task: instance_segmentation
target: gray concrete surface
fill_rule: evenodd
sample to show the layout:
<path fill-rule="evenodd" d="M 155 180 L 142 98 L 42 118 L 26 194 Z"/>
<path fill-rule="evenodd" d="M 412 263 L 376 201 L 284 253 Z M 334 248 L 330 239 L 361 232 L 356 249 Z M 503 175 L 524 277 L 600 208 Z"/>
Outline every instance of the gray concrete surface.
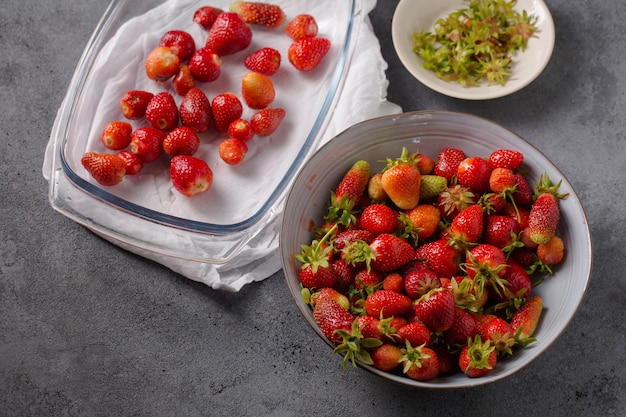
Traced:
<path fill-rule="evenodd" d="M 41 163 L 53 120 L 85 44 L 107 4 L 96 0 L 43 2 L 31 0 L 3 0 L 0 15 L 0 91 L 1 171 L 0 308 L 0 416 L 337 416 L 341 415 L 538 416 L 626 416 L 626 350 L 624 249 L 626 185 L 623 170 L 626 166 L 626 9 L 622 0 L 548 1 L 556 26 L 557 39 L 554 54 L 544 73 L 523 91 L 505 98 L 484 102 L 470 102 L 443 97 L 418 84 L 400 64 L 390 41 L 391 20 L 396 0 L 380 1 L 370 17 L 389 66 L 389 99 L 408 110 L 447 109 L 469 112 L 498 121 L 528 139 L 556 163 L 576 188 L 586 209 L 594 244 L 594 269 L 588 293 L 574 320 L 559 340 L 533 364 L 504 381 L 470 390 L 437 391 L 413 390 L 389 384 L 361 370 L 341 371 L 340 358 L 330 354 L 325 344 L 308 328 L 292 302 L 281 273 L 234 293 L 219 292 L 189 281 L 161 266 L 121 250 L 53 211 L 47 203 L 47 185 L 41 174 Z"/>

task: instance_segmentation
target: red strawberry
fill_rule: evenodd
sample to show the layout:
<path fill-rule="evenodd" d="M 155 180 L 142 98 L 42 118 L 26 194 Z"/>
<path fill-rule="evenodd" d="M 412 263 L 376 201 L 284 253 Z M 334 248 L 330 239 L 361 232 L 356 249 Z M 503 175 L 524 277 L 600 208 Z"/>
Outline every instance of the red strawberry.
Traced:
<path fill-rule="evenodd" d="M 131 137 L 131 141 L 130 148 L 131 152 L 137 155 L 141 159 L 143 163 L 149 163 L 159 158 L 163 152 L 163 141 L 166 135 L 163 131 L 150 127 L 140 127 L 134 131 Z"/>
<path fill-rule="evenodd" d="M 552 193 L 542 193 L 531 206 L 528 222 L 528 226 L 524 232 L 534 243 L 538 244 L 547 243 L 551 237 L 555 234 L 560 218 L 560 210 L 557 198 Z"/>
<path fill-rule="evenodd" d="M 489 178 L 491 173 L 491 169 L 488 163 L 485 159 L 478 157 L 470 157 L 463 160 L 459 165 L 457 171 L 457 179 L 460 184 L 469 188 L 473 191 L 479 193 L 483 193 L 489 191 Z"/>
<path fill-rule="evenodd" d="M 347 292 L 351 286 L 355 284 L 355 277 L 356 273 L 354 269 L 346 263 L 344 259 L 340 258 L 338 259 L 334 259 L 331 264 L 331 268 L 334 276 L 336 277 L 334 288 L 339 291 L 343 293 Z"/>
<path fill-rule="evenodd" d="M 281 26 L 285 20 L 285 14 L 281 7 L 275 4 L 245 1 L 235 1 L 230 5 L 229 10 L 238 14 L 239 14 L 246 23 L 254 24 L 274 28 Z"/>
<path fill-rule="evenodd" d="M 531 338 L 537 327 L 543 308 L 544 303 L 542 297 L 536 295 L 527 299 L 518 311 L 512 316 L 510 323 L 512 329 L 515 335 L 516 339 L 521 340 Z"/>
<path fill-rule="evenodd" d="M 412 300 L 408 297 L 406 295 L 391 291 L 380 289 L 369 295 L 365 301 L 364 307 L 368 315 L 376 318 L 381 317 L 386 318 L 394 316 L 401 316 L 409 312 L 412 307 Z"/>
<path fill-rule="evenodd" d="M 364 242 L 368 245 L 374 240 L 375 236 L 374 234 L 368 231 L 360 229 L 349 229 L 339 233 L 334 237 L 333 241 L 333 245 L 337 251 L 341 251 L 351 244 L 359 240 Z"/>
<path fill-rule="evenodd" d="M 247 120 L 241 118 L 231 122 L 227 131 L 230 138 L 236 138 L 245 141 L 251 140 L 255 133 L 251 123 Z"/>
<path fill-rule="evenodd" d="M 403 210 L 409 210 L 415 207 L 419 202 L 421 175 L 416 165 L 415 154 L 409 156 L 407 148 L 403 148 L 401 156 L 394 160 L 388 159 L 387 164 L 382 174 L 381 183 L 385 192 L 397 207 Z"/>
<path fill-rule="evenodd" d="M 419 154 L 416 158 L 417 165 L 419 170 L 422 175 L 431 175 L 434 170 L 435 162 L 433 158 L 428 155 L 424 154 Z"/>
<path fill-rule="evenodd" d="M 250 122 L 256 135 L 263 137 L 269 136 L 277 130 L 286 114 L 286 111 L 282 108 L 264 108 L 256 112 L 251 118 Z"/>
<path fill-rule="evenodd" d="M 145 117 L 145 114 L 148 104 L 154 95 L 153 93 L 141 90 L 129 90 L 123 94 L 120 100 L 120 109 L 125 118 L 132 120 L 137 120 Z"/>
<path fill-rule="evenodd" d="M 473 316 L 466 311 L 458 307 L 455 307 L 454 320 L 452 326 L 443 332 L 444 341 L 451 345 L 463 345 L 467 344 L 468 339 L 474 338 L 474 337 L 478 332 L 476 322 Z"/>
<path fill-rule="evenodd" d="M 467 376 L 474 378 L 484 376 L 494 369 L 497 363 L 497 355 L 495 348 L 489 340 L 483 342 L 478 334 L 474 339 L 468 342 L 462 349 L 459 356 L 459 367 Z"/>
<path fill-rule="evenodd" d="M 488 161 L 489 164 L 492 169 L 499 168 L 504 168 L 509 169 L 513 171 L 517 170 L 522 164 L 524 160 L 524 155 L 520 152 L 515 150 L 505 149 L 498 149 L 490 154 Z"/>
<path fill-rule="evenodd" d="M 371 316 L 359 316 L 355 319 L 357 325 L 361 331 L 362 336 L 365 338 L 373 338 L 382 341 L 384 335 L 381 326 L 381 320 L 375 317 Z"/>
<path fill-rule="evenodd" d="M 159 46 L 165 46 L 170 48 L 171 52 L 179 57 L 180 62 L 187 61 L 195 51 L 196 47 L 193 37 L 188 32 L 180 30 L 171 30 L 164 33 L 160 39 Z"/>
<path fill-rule="evenodd" d="M 128 150 L 125 150 L 118 153 L 117 155 L 124 160 L 125 168 L 125 175 L 136 175 L 141 171 L 143 167 L 143 163 L 139 157 L 135 154 Z"/>
<path fill-rule="evenodd" d="M 390 234 L 380 234 L 371 242 L 369 246 L 374 254 L 374 258 L 371 262 L 371 267 L 382 272 L 387 272 L 404 266 L 415 258 L 415 252 L 412 246 L 407 241 Z"/>
<path fill-rule="evenodd" d="M 336 302 L 344 308 L 349 310 L 350 306 L 350 302 L 348 298 L 344 295 L 336 290 L 328 287 L 324 287 L 310 295 L 310 302 L 313 307 L 318 302 L 324 299 L 330 299 Z"/>
<path fill-rule="evenodd" d="M 182 125 L 190 128 L 200 133 L 207 131 L 211 125 L 212 117 L 211 103 L 205 94 L 201 89 L 194 87 L 187 92 L 181 101 L 179 108 L 179 113 Z"/>
<path fill-rule="evenodd" d="M 429 381 L 437 377 L 439 373 L 439 360 L 435 351 L 428 347 L 420 345 L 421 346 L 414 347 L 409 344 L 401 350 L 403 354 L 402 361 L 404 374 L 409 378 L 420 381 Z"/>
<path fill-rule="evenodd" d="M 320 240 L 315 240 L 309 245 L 301 245 L 302 253 L 295 255 L 295 259 L 301 263 L 299 274 L 301 283 L 305 288 L 314 289 L 318 289 L 326 287 L 333 287 L 335 283 L 336 279 L 333 273 L 330 264 L 333 247 L 326 243 L 332 234 L 330 231 Z"/>
<path fill-rule="evenodd" d="M 416 301 L 414 308 L 416 318 L 427 326 L 432 331 L 438 332 L 447 330 L 452 326 L 455 316 L 455 301 L 454 297 L 450 291 L 442 288 L 438 288 L 431 290 Z"/>
<path fill-rule="evenodd" d="M 420 263 L 416 263 L 415 266 L 412 266 L 403 271 L 404 277 L 404 288 L 407 295 L 411 298 L 415 300 L 421 297 L 432 289 L 441 287 L 440 281 L 436 273 L 430 269 L 425 265 Z"/>
<path fill-rule="evenodd" d="M 189 70 L 194 78 L 195 79 L 201 82 L 211 82 L 217 80 L 221 73 L 221 69 L 222 61 L 219 55 L 212 49 L 208 47 L 204 47 L 195 51 L 191 57 L 188 64 Z"/>
<path fill-rule="evenodd" d="M 508 301 L 514 298 L 518 298 L 523 299 L 528 297 L 531 293 L 532 283 L 529 275 L 523 267 L 513 259 L 509 259 L 507 268 L 504 270 L 506 271 L 503 277 L 509 285 L 505 286 L 507 290 L 499 294 L 491 289 L 491 298 L 498 302 Z"/>
<path fill-rule="evenodd" d="M 430 346 L 432 338 L 430 330 L 420 321 L 413 321 L 397 329 L 397 343 L 405 346 L 407 341 L 413 346 L 418 346 L 423 345 Z"/>
<path fill-rule="evenodd" d="M 224 56 L 236 53 L 245 49 L 249 46 L 252 40 L 252 32 L 250 27 L 237 13 L 231 12 L 224 12 L 218 15 L 210 29 L 206 41 L 205 46 L 215 52 L 220 56 Z"/>
<path fill-rule="evenodd" d="M 288 60 L 298 71 L 310 71 L 317 67 L 326 55 L 330 48 L 331 44 L 327 38 L 321 37 L 313 37 L 309 38 L 302 38 L 293 42 L 288 49 Z"/>
<path fill-rule="evenodd" d="M 172 81 L 172 85 L 177 95 L 182 96 L 186 96 L 187 92 L 196 86 L 195 78 L 192 75 L 188 65 L 184 64 L 180 66 L 180 67 L 177 73 Z"/>
<path fill-rule="evenodd" d="M 482 235 L 484 220 L 483 210 L 481 206 L 477 204 L 474 204 L 461 211 L 453 220 L 449 228 L 449 234 L 453 242 L 461 247 L 478 242 Z"/>
<path fill-rule="evenodd" d="M 243 107 L 240 100 L 234 93 L 227 92 L 216 95 L 211 102 L 211 106 L 215 128 L 217 132 L 222 133 L 227 132 L 229 125 L 235 120 L 241 118 L 243 111 Z"/>
<path fill-rule="evenodd" d="M 275 90 L 271 79 L 266 76 L 256 72 L 247 72 L 242 78 L 241 86 L 242 96 L 246 104 L 253 109 L 261 109 L 265 108 L 274 101 L 275 95 Z"/>
<path fill-rule="evenodd" d="M 506 282 L 503 278 L 506 273 L 506 256 L 501 249 L 489 244 L 481 244 L 471 249 L 467 254 L 467 262 L 464 266 L 467 273 L 468 277 L 472 278 L 477 289 L 476 292 L 479 298 L 487 288 L 491 288 L 497 293 L 501 294 L 507 291 L 506 286 Z"/>
<path fill-rule="evenodd" d="M 436 233 L 439 228 L 439 224 L 441 219 L 441 214 L 437 207 L 430 204 L 418 204 L 417 206 L 405 213 L 411 221 L 412 226 L 417 232 L 418 238 L 424 241 L 428 239 Z"/>
<path fill-rule="evenodd" d="M 484 227 L 484 242 L 503 249 L 507 247 L 518 240 L 517 236 L 521 230 L 519 224 L 515 218 L 509 216 L 493 214 L 486 217 Z"/>
<path fill-rule="evenodd" d="M 342 337 L 336 334 L 336 330 L 341 330 L 350 331 L 354 320 L 354 318 L 350 312 L 331 299 L 324 299 L 317 302 L 313 311 L 313 315 L 314 319 L 319 326 L 323 334 L 334 343 L 338 344 L 342 342 Z"/>
<path fill-rule="evenodd" d="M 383 233 L 391 234 L 396 230 L 398 223 L 398 213 L 388 206 L 380 204 L 373 204 L 368 206 L 363 210 L 359 219 L 358 224 L 361 229 L 367 230 L 377 235 Z"/>
<path fill-rule="evenodd" d="M 477 200 L 476 195 L 467 187 L 457 184 L 443 190 L 439 196 L 437 201 L 437 205 L 441 213 L 446 219 L 451 220 L 461 211 L 473 204 L 475 204 Z"/>
<path fill-rule="evenodd" d="M 194 156 L 182 155 L 175 155 L 170 162 L 170 176 L 174 187 L 185 196 L 190 197 L 208 191 L 211 187 L 213 180 L 213 172 L 205 161 Z"/>
<path fill-rule="evenodd" d="M 243 162 L 246 155 L 248 151 L 248 147 L 245 141 L 240 139 L 232 138 L 228 138 L 221 141 L 218 148 L 219 155 L 221 159 L 225 162 L 230 165 L 237 165 Z"/>
<path fill-rule="evenodd" d="M 400 274 L 396 272 L 392 272 L 385 276 L 383 280 L 383 289 L 398 292 L 402 292 L 404 289 L 404 278 Z"/>
<path fill-rule="evenodd" d="M 399 347 L 394 344 L 386 343 L 372 350 L 371 356 L 373 363 L 374 367 L 382 371 L 386 371 L 388 372 L 393 370 L 399 366 L 401 359 L 403 355 Z"/>
<path fill-rule="evenodd" d="M 264 47 L 248 55 L 244 60 L 244 66 L 251 71 L 267 76 L 271 76 L 275 74 L 280 67 L 281 61 L 281 56 L 279 51 L 273 48 Z"/>
<path fill-rule="evenodd" d="M 338 203 L 343 199 L 354 202 L 363 195 L 367 186 L 370 175 L 370 164 L 364 160 L 359 160 L 353 164 L 350 168 L 344 175 L 334 192 L 336 201 Z"/>
<path fill-rule="evenodd" d="M 459 164 L 467 157 L 462 150 L 455 148 L 446 148 L 439 153 L 435 164 L 433 173 L 438 176 L 443 176 L 450 182 L 457 173 Z"/>
<path fill-rule="evenodd" d="M 308 14 L 299 14 L 294 17 L 286 26 L 285 31 L 288 36 L 294 40 L 313 37 L 317 36 L 318 30 L 318 26 L 316 21 L 314 17 Z"/>
<path fill-rule="evenodd" d="M 357 271 L 355 275 L 355 289 L 359 291 L 366 289 L 372 290 L 378 288 L 380 283 L 384 280 L 384 276 L 382 272 L 372 269 L 362 268 Z"/>
<path fill-rule="evenodd" d="M 169 132 L 163 141 L 163 148 L 166 153 L 172 156 L 179 155 L 194 155 L 199 148 L 200 142 L 198 135 L 195 130 L 184 126 L 180 126 Z"/>
<path fill-rule="evenodd" d="M 516 189 L 513 195 L 514 203 L 519 206 L 524 206 L 532 204 L 533 192 L 531 187 L 526 178 L 520 173 L 515 173 L 516 183 Z"/>
<path fill-rule="evenodd" d="M 152 127 L 163 131 L 167 131 L 171 130 L 177 126 L 179 122 L 179 115 L 177 105 L 172 95 L 168 92 L 160 92 L 153 97 L 148 104 L 145 117 Z"/>
<path fill-rule="evenodd" d="M 113 186 L 121 183 L 125 175 L 125 161 L 117 155 L 113 154 L 104 153 L 86 152 L 81 159 L 81 164 L 98 183 L 104 186 Z"/>
<path fill-rule="evenodd" d="M 130 123 L 122 121 L 112 121 L 107 124 L 101 133 L 101 141 L 107 149 L 114 150 L 120 150 L 126 148 L 130 143 L 132 131 L 132 127 Z"/>
<path fill-rule="evenodd" d="M 202 6 L 197 9 L 194 13 L 193 17 L 193 21 L 202 27 L 204 30 L 209 31 L 217 18 L 224 11 L 221 9 L 216 7 L 208 6 Z"/>
<path fill-rule="evenodd" d="M 489 314 L 480 326 L 479 334 L 482 340 L 486 341 L 489 340 L 493 345 L 498 355 L 503 356 L 507 356 L 512 354 L 512 348 L 516 343 L 513 332 L 510 325 L 504 319 Z"/>
<path fill-rule="evenodd" d="M 149 79 L 157 81 L 166 81 L 176 74 L 180 65 L 180 59 L 168 46 L 156 46 L 148 55 L 145 62 L 145 71 Z"/>
<path fill-rule="evenodd" d="M 424 244 L 417 249 L 415 255 L 418 260 L 424 260 L 427 266 L 440 277 L 451 277 L 457 275 L 459 268 L 459 264 L 461 260 L 461 256 L 460 252 L 449 245 L 447 239 L 442 239 Z"/>

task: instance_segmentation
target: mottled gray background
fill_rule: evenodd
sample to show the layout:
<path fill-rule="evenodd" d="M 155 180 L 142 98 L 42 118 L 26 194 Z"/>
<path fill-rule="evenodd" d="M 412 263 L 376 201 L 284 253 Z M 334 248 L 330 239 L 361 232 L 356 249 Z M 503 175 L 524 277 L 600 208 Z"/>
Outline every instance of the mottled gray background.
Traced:
<path fill-rule="evenodd" d="M 543 74 L 522 92 L 489 102 L 470 102 L 444 97 L 418 84 L 400 64 L 391 44 L 390 27 L 396 0 L 380 1 L 370 17 L 389 66 L 389 99 L 407 110 L 448 109 L 469 112 L 498 121 L 526 138 L 552 159 L 576 188 L 588 215 L 594 246 L 594 270 L 586 298 L 567 331 L 539 360 L 506 380 L 470 390 L 434 391 L 408 389 L 389 384 L 361 370 L 340 371 L 340 361 L 305 323 L 292 302 L 281 273 L 234 294 L 215 291 L 111 245 L 49 208 L 46 183 L 41 174 L 41 163 L 53 120 L 85 45 L 107 4 L 96 0 L 43 2 L 31 0 L 3 0 L 0 16 L 0 127 L 2 147 L 0 154 L 1 199 L 0 280 L 0 416 L 128 416 L 219 415 L 248 416 L 360 415 L 521 416 L 625 416 L 626 401 L 624 239 L 626 228 L 624 223 L 626 108 L 626 8 L 622 0 L 548 1 L 555 22 L 557 38 L 554 54 Z"/>

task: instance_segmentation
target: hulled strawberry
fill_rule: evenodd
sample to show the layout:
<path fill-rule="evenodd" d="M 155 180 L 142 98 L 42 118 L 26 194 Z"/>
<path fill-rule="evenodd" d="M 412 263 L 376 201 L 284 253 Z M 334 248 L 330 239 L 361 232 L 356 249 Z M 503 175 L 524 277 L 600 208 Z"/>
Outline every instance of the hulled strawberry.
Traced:
<path fill-rule="evenodd" d="M 168 46 L 157 46 L 147 56 L 145 63 L 145 71 L 149 79 L 157 81 L 165 81 L 173 77 L 178 71 L 180 64 L 180 59 Z"/>
<path fill-rule="evenodd" d="M 216 95 L 211 101 L 211 108 L 215 130 L 220 133 L 224 133 L 227 132 L 229 125 L 235 120 L 241 118 L 243 111 L 242 103 L 236 95 L 230 92 L 227 92 Z"/>
<path fill-rule="evenodd" d="M 140 158 L 143 163 L 149 163 L 158 159 L 163 154 L 163 141 L 167 135 L 162 131 L 152 127 L 144 126 L 136 129 L 131 136 L 130 150 Z"/>
<path fill-rule="evenodd" d="M 455 314 L 455 302 L 454 297 L 450 291 L 443 288 L 435 288 L 422 296 L 415 302 L 414 307 L 415 317 L 431 330 L 435 332 L 444 331 L 450 328 L 454 322 Z"/>
<path fill-rule="evenodd" d="M 227 11 L 218 15 L 212 25 L 207 36 L 205 46 L 212 50 L 220 56 L 230 55 L 243 50 L 249 46 L 252 40 L 252 31 L 249 25 L 236 13 Z"/>
<path fill-rule="evenodd" d="M 172 81 L 172 86 L 177 95 L 185 97 L 186 93 L 196 86 L 196 81 L 191 72 L 187 64 L 182 64 L 179 69 Z"/>
<path fill-rule="evenodd" d="M 165 46 L 170 48 L 171 52 L 179 57 L 180 62 L 187 61 L 195 51 L 196 48 L 194 39 L 188 32 L 181 30 L 169 30 L 163 34 L 159 42 L 159 46 Z"/>
<path fill-rule="evenodd" d="M 200 147 L 200 140 L 195 130 L 185 126 L 179 126 L 168 133 L 163 142 L 163 151 L 172 156 L 179 155 L 194 155 Z"/>
<path fill-rule="evenodd" d="M 130 143 L 132 131 L 132 127 L 130 123 L 123 121 L 112 121 L 106 125 L 101 133 L 101 141 L 106 148 L 112 150 L 121 150 L 127 147 Z"/>
<path fill-rule="evenodd" d="M 212 119 L 212 113 L 210 101 L 202 90 L 194 87 L 187 92 L 181 101 L 179 108 L 179 114 L 182 125 L 192 129 L 200 133 L 207 131 L 211 125 Z"/>
<path fill-rule="evenodd" d="M 480 336 L 478 334 L 474 339 L 470 340 L 462 349 L 459 355 L 459 366 L 462 372 L 472 378 L 480 377 L 485 375 L 492 371 L 496 365 L 497 361 L 497 355 L 495 348 L 489 340 L 483 342 Z"/>
<path fill-rule="evenodd" d="M 122 96 L 120 100 L 120 109 L 125 118 L 132 120 L 137 120 L 145 117 L 145 113 L 149 102 L 153 98 L 154 94 L 150 92 L 141 90 L 127 90 Z"/>
<path fill-rule="evenodd" d="M 172 95 L 168 92 L 163 91 L 155 95 L 148 104 L 145 117 L 152 127 L 163 131 L 167 131 L 171 130 L 177 126 L 179 122 L 179 115 L 177 105 Z"/>
<path fill-rule="evenodd" d="M 221 9 L 216 7 L 210 6 L 202 6 L 195 10 L 193 17 L 193 21 L 199 25 L 203 30 L 209 31 L 217 18 L 224 11 Z"/>
<path fill-rule="evenodd" d="M 117 153 L 118 156 L 124 161 L 125 167 L 125 175 L 136 175 L 141 171 L 143 167 L 143 163 L 140 158 L 129 150 L 124 150 Z"/>
<path fill-rule="evenodd" d="M 259 136 L 264 137 L 271 135 L 277 130 L 285 116 L 287 112 L 282 108 L 277 107 L 273 108 L 264 108 L 257 111 L 252 117 L 250 121 L 251 126 L 255 134 Z"/>
<path fill-rule="evenodd" d="M 318 32 L 318 27 L 317 23 L 315 19 L 312 15 L 306 14 L 299 14 L 294 17 L 286 26 L 285 31 L 288 36 L 294 40 L 305 38 L 313 37 L 317 36 Z"/>
<path fill-rule="evenodd" d="M 240 139 L 232 138 L 226 138 L 220 142 L 218 149 L 219 157 L 225 162 L 230 165 L 238 165 L 242 163 L 248 151 L 248 147 L 245 141 Z"/>
<path fill-rule="evenodd" d="M 269 77 L 253 71 L 247 73 L 242 77 L 241 86 L 241 90 L 244 101 L 251 109 L 262 109 L 268 107 L 274 100 L 276 95 L 273 83 Z"/>
<path fill-rule="evenodd" d="M 243 20 L 248 23 L 265 26 L 271 28 L 276 28 L 282 25 L 285 21 L 285 14 L 279 5 L 267 3 L 244 1 L 235 1 L 230 5 L 229 10 L 240 15 Z"/>
<path fill-rule="evenodd" d="M 296 40 L 288 47 L 288 60 L 298 71 L 310 71 L 317 67 L 327 54 L 331 47 L 331 43 L 329 39 L 322 37 L 309 37 Z"/>
<path fill-rule="evenodd" d="M 387 165 L 382 173 L 381 184 L 390 200 L 399 208 L 403 210 L 409 210 L 415 207 L 419 202 L 421 175 L 416 165 L 415 155 L 409 155 L 408 150 L 403 148 L 401 156 L 393 160 L 388 158 Z"/>
<path fill-rule="evenodd" d="M 221 69 L 222 61 L 219 55 L 214 50 L 209 47 L 203 47 L 196 50 L 190 58 L 188 64 L 189 70 L 194 79 L 203 82 L 211 82 L 217 80 L 221 73 Z"/>
<path fill-rule="evenodd" d="M 185 196 L 190 197 L 206 192 L 210 189 L 213 181 L 213 172 L 205 161 L 197 157 L 185 155 L 175 155 L 170 162 L 170 175 L 174 188 Z"/>
<path fill-rule="evenodd" d="M 81 164 L 98 183 L 105 186 L 113 186 L 121 183 L 125 175 L 125 161 L 117 155 L 106 153 L 86 152 L 81 158 Z"/>
<path fill-rule="evenodd" d="M 279 51 L 273 48 L 265 47 L 253 52 L 244 59 L 244 66 L 251 71 L 267 76 L 272 76 L 279 70 L 281 62 L 281 55 Z"/>
<path fill-rule="evenodd" d="M 239 118 L 230 123 L 227 132 L 229 137 L 239 139 L 244 141 L 248 141 L 254 137 L 255 133 L 254 129 L 250 121 L 243 119 Z"/>

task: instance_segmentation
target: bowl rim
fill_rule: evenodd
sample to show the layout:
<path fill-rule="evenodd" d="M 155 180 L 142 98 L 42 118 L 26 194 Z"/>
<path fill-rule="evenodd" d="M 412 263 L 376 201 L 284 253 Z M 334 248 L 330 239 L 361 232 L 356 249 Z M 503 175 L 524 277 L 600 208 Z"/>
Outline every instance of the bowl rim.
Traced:
<path fill-rule="evenodd" d="M 413 380 L 403 376 L 379 370 L 372 366 L 356 361 L 358 367 L 385 380 L 401 385 L 414 388 L 441 389 L 453 389 L 474 387 L 493 383 L 511 376 L 530 364 L 545 352 L 561 335 L 569 326 L 581 306 L 589 286 L 593 264 L 593 255 L 591 236 L 586 215 L 579 196 L 565 175 L 537 148 L 531 143 L 511 130 L 496 122 L 483 117 L 463 112 L 443 110 L 420 110 L 393 115 L 382 116 L 366 120 L 349 127 L 338 134 L 316 151 L 297 175 L 290 187 L 285 202 L 285 214 L 287 214 L 290 203 L 295 198 L 293 190 L 302 186 L 303 179 L 310 178 L 310 173 L 305 168 L 326 153 L 335 141 L 350 140 L 350 133 L 381 121 L 389 120 L 394 122 L 432 115 L 449 115 L 453 117 L 468 117 L 490 125 L 502 132 L 507 132 L 525 143 L 550 163 L 555 170 L 560 174 L 564 184 L 568 185 L 568 191 L 573 205 L 578 208 L 586 242 L 582 247 L 588 259 L 587 267 L 583 272 L 584 278 L 584 287 L 580 293 L 575 307 L 552 339 L 529 347 L 528 360 L 520 366 L 503 370 L 497 374 L 479 378 L 468 378 L 461 383 L 448 384 L 444 382 L 440 384 Z M 290 258 L 294 253 L 288 253 L 282 238 L 285 234 L 281 232 L 289 227 L 286 223 L 290 220 L 284 215 L 281 221 L 280 250 L 283 275 L 293 299 L 302 315 L 316 334 L 331 348 L 336 347 L 323 333 L 313 318 L 310 307 L 303 302 L 299 289 L 290 280 Z"/>

